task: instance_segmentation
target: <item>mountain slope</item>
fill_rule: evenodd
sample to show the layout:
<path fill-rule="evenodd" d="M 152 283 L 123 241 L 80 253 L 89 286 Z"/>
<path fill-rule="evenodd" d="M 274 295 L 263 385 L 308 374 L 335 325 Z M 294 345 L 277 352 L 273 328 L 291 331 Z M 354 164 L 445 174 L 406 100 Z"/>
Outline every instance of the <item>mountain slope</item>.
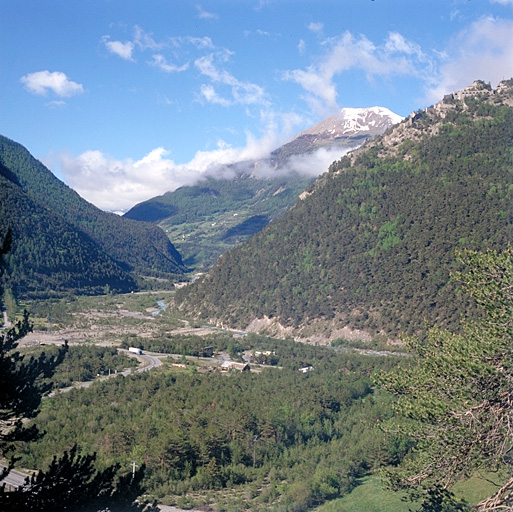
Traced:
<path fill-rule="evenodd" d="M 164 229 L 184 256 L 186 265 L 200 269 L 209 268 L 221 254 L 248 238 L 292 207 L 299 196 L 327 166 L 329 162 L 384 131 L 402 118 L 388 110 L 380 107 L 344 110 L 301 133 L 290 142 L 273 151 L 267 159 L 245 162 L 224 166 L 217 171 L 219 176 L 232 176 L 226 179 L 207 178 L 197 185 L 178 189 L 134 206 L 125 216 L 132 219 L 154 222 Z"/>
<path fill-rule="evenodd" d="M 513 220 L 513 173 L 512 169 L 513 105 L 512 82 L 505 82 L 495 91 L 479 83 L 425 111 L 414 115 L 381 137 L 334 163 L 291 211 L 238 248 L 224 255 L 206 277 L 179 292 L 178 299 L 185 309 L 217 323 L 245 328 L 259 325 L 304 336 L 321 334 L 326 338 L 341 336 L 371 336 L 380 333 L 390 337 L 422 330 L 424 321 L 454 327 L 467 306 L 455 292 L 449 279 L 457 249 L 503 248 L 511 241 Z"/>
<path fill-rule="evenodd" d="M 11 258 L 14 268 L 18 268 L 17 287 L 26 291 L 37 289 L 75 289 L 79 284 L 90 292 L 106 285 L 123 290 L 134 289 L 134 278 L 129 276 L 128 272 L 145 273 L 163 272 L 168 273 L 182 273 L 185 269 L 179 254 L 162 231 L 154 225 L 132 221 L 101 211 L 86 201 L 59 180 L 21 145 L 3 136 L 0 139 L 0 158 L 2 185 L 2 206 L 0 220 L 3 234 L 10 227 L 14 232 L 15 244 Z M 67 267 L 62 276 L 58 261 Z"/>
<path fill-rule="evenodd" d="M 265 225 L 285 212 L 297 199 L 300 193 L 312 182 L 313 178 L 307 178 L 293 174 L 272 179 L 259 179 L 244 171 L 241 164 L 238 175 L 232 179 L 221 179 L 207 178 L 199 185 L 183 187 L 134 206 L 124 217 L 151 220 L 166 231 L 170 239 L 174 240 L 187 266 L 199 269 L 209 268 L 222 253 L 245 240 L 261 229 Z M 258 218 L 261 222 L 253 222 Z"/>
<path fill-rule="evenodd" d="M 100 293 L 108 287 L 113 290 L 126 292 L 137 288 L 134 279 L 101 250 L 85 235 L 76 230 L 62 219 L 40 204 L 34 201 L 13 182 L 5 178 L 6 169 L 0 165 L 0 213 L 1 225 L 0 234 L 3 238 L 6 234 L 6 228 L 11 228 L 13 235 L 12 248 L 6 258 L 8 265 L 8 278 L 7 287 L 13 288 L 16 296 L 41 296 L 51 292 L 72 291 L 91 293 Z"/>

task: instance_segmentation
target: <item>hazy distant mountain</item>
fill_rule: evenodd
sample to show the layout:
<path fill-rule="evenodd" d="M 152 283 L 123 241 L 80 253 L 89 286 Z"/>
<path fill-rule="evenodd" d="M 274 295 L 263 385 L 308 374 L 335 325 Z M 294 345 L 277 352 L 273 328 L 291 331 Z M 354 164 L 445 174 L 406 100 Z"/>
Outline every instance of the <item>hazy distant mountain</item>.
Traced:
<path fill-rule="evenodd" d="M 135 206 L 124 215 L 128 218 L 156 223 L 165 230 L 176 245 L 188 266 L 202 269 L 210 267 L 222 253 L 247 239 L 293 206 L 300 195 L 331 162 L 351 149 L 356 148 L 374 136 L 382 133 L 393 124 L 402 121 L 401 117 L 382 107 L 345 109 L 297 135 L 294 139 L 271 153 L 267 159 L 237 163 L 217 169 L 220 176 L 233 176 L 228 179 L 216 179 L 211 176 L 195 186 L 182 187 L 177 190 L 148 200 Z M 326 151 L 322 158 L 318 158 L 318 150 Z"/>
<path fill-rule="evenodd" d="M 462 314 L 471 315 L 472 309 L 455 290 L 449 274 L 455 267 L 456 250 L 466 248 L 477 250 L 506 248 L 513 238 L 513 169 L 511 163 L 511 150 L 513 146 L 513 80 L 501 83 L 496 90 L 481 82 L 446 98 L 435 106 L 413 114 L 409 118 L 333 164 L 302 197 L 295 207 L 242 245 L 224 255 L 204 278 L 179 292 L 178 298 L 188 312 L 220 324 L 248 329 L 266 328 L 268 332 L 290 334 L 319 340 L 340 337 L 368 337 L 380 334 L 390 337 L 422 330 L 425 322 L 455 328 Z"/>
<path fill-rule="evenodd" d="M 180 256 L 161 229 L 148 223 L 140 223 L 104 212 L 89 203 L 59 180 L 21 145 L 1 135 L 0 140 L 0 235 L 5 236 L 9 227 L 13 232 L 13 246 L 8 258 L 11 280 L 10 285 L 22 294 L 44 294 L 54 292 L 71 291 L 93 293 L 103 290 L 107 285 L 112 290 L 126 291 L 136 289 L 135 278 L 138 274 L 173 273 L 183 273 L 185 269 Z"/>

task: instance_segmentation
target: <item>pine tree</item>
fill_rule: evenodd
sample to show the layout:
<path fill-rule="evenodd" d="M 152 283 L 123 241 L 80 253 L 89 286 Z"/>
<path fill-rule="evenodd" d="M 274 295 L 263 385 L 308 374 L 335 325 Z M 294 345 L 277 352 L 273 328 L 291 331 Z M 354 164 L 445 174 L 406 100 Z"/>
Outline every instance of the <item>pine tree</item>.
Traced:
<path fill-rule="evenodd" d="M 113 465 L 102 471 L 95 469 L 96 454 L 83 456 L 77 452 L 79 447 L 75 446 L 60 458 L 55 457 L 47 470 L 39 472 L 26 480 L 25 485 L 13 491 L 8 491 L 5 484 L 0 485 L 0 508 L 3 512 L 33 510 L 40 512 L 63 510 L 78 512 L 95 512 L 101 510 L 119 511 L 142 510 L 145 505 L 134 503 L 142 491 L 140 485 L 144 472 L 144 466 L 132 474 L 119 476 L 119 465 Z M 9 466 L 0 471 L 0 481 L 8 475 L 17 460 L 13 453 L 20 443 L 36 440 L 44 435 L 35 426 L 25 427 L 24 420 L 35 417 L 38 413 L 42 398 L 53 388 L 49 380 L 63 359 L 68 348 L 66 343 L 52 358 L 42 354 L 37 358 L 31 357 L 28 361 L 16 350 L 19 340 L 33 329 L 26 310 L 23 319 L 5 333 L 0 334 L 0 453 L 2 457 L 10 456 Z M 3 257 L 10 249 L 12 237 L 10 230 L 0 245 L 0 284 L 5 270 Z M 0 285 L 0 296 L 4 294 Z"/>
<path fill-rule="evenodd" d="M 490 251 L 483 253 L 468 251 L 461 254 L 460 260 L 467 270 L 455 274 L 456 279 L 476 302 L 483 314 L 478 321 L 464 321 L 463 334 L 455 334 L 435 328 L 430 330 L 427 340 L 411 339 L 409 343 L 414 358 L 413 365 L 380 375 L 378 385 L 397 396 L 396 417 L 388 428 L 396 433 L 401 432 L 415 442 L 415 448 L 399 467 L 388 472 L 390 482 L 395 489 L 406 488 L 425 495 L 427 504 L 450 499 L 449 489 L 457 480 L 467 478 L 479 470 L 498 473 L 498 481 L 504 478 L 500 471 L 512 475 L 513 424 L 513 257 L 510 249 L 501 253 Z M 513 506 L 513 478 L 509 477 L 494 495 L 478 504 L 478 511 L 511 510 Z M 427 507 L 422 510 L 439 510 Z"/>

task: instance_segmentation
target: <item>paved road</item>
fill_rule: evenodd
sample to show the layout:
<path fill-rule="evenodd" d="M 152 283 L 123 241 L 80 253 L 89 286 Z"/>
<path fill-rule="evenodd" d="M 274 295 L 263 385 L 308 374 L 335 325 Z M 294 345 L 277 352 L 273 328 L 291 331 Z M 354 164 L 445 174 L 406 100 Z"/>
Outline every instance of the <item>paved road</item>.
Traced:
<path fill-rule="evenodd" d="M 9 487 L 13 488 L 17 488 L 23 486 L 25 482 L 25 480 L 29 475 L 16 470 L 11 470 L 7 477 L 0 481 L 0 485 L 5 483 Z M 4 470 L 6 466 L 0 464 L 0 471 Z"/>
<path fill-rule="evenodd" d="M 119 349 L 117 350 L 129 356 L 138 358 L 137 359 L 144 364 L 135 370 L 129 369 L 119 372 L 99 377 L 90 381 L 76 383 L 75 385 L 57 390 L 50 393 L 48 396 L 52 397 L 57 394 L 69 392 L 73 389 L 84 388 L 90 387 L 94 382 L 106 380 L 120 375 L 127 376 L 133 373 L 141 373 L 156 368 L 162 364 L 160 357 L 167 357 L 169 354 L 159 354 L 158 356 L 150 354 L 135 354 L 125 349 Z"/>
<path fill-rule="evenodd" d="M 146 354 L 136 354 L 132 353 L 125 349 L 118 349 L 118 351 L 123 353 L 132 357 L 136 357 L 142 362 L 147 364 L 141 367 L 134 371 L 134 373 L 139 373 L 150 370 L 162 365 L 160 358 L 164 356 L 168 357 L 168 354 L 163 354 L 157 355 L 145 353 Z"/>

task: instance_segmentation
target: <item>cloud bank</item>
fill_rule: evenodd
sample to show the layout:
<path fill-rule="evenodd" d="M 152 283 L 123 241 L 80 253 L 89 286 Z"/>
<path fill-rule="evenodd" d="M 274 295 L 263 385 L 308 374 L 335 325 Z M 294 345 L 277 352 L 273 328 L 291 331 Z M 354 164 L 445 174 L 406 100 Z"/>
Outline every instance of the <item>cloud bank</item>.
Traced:
<path fill-rule="evenodd" d="M 163 147 L 155 148 L 139 160 L 128 159 L 118 160 L 96 150 L 87 151 L 77 156 L 62 153 L 56 157 L 49 157 L 42 160 L 50 168 L 58 168 L 64 182 L 74 189 L 84 198 L 102 209 L 111 211 L 126 210 L 140 202 L 168 191 L 173 191 L 181 186 L 194 184 L 207 176 L 230 178 L 237 172 L 237 168 L 228 166 L 237 162 L 248 161 L 264 158 L 274 149 L 275 136 L 266 136 L 260 139 L 255 138 L 248 133 L 246 144 L 243 148 L 231 148 L 222 141 L 218 142 L 218 148 L 211 151 L 198 151 L 190 162 L 183 164 L 177 164 Z"/>
<path fill-rule="evenodd" d="M 108 156 L 99 151 L 87 151 L 76 157 L 68 154 L 62 154 L 57 157 L 57 162 L 49 158 L 43 161 L 50 167 L 58 164 L 64 181 L 85 199 L 104 210 L 111 211 L 126 211 L 136 204 L 169 191 L 173 191 L 182 186 L 193 185 L 210 176 L 219 179 L 233 179 L 238 173 L 251 171 L 252 175 L 261 178 L 270 178 L 289 173 L 293 171 L 301 175 L 315 177 L 326 171 L 331 163 L 347 153 L 348 149 L 319 149 L 311 154 L 292 156 L 284 167 L 278 170 L 274 169 L 265 159 L 269 156 L 271 148 L 265 142 L 256 140 L 249 137 L 247 145 L 239 149 L 222 147 L 213 151 L 199 151 L 190 162 L 183 164 L 175 163 L 164 148 L 156 148 L 140 159 L 135 161 L 131 159 L 119 160 Z"/>

